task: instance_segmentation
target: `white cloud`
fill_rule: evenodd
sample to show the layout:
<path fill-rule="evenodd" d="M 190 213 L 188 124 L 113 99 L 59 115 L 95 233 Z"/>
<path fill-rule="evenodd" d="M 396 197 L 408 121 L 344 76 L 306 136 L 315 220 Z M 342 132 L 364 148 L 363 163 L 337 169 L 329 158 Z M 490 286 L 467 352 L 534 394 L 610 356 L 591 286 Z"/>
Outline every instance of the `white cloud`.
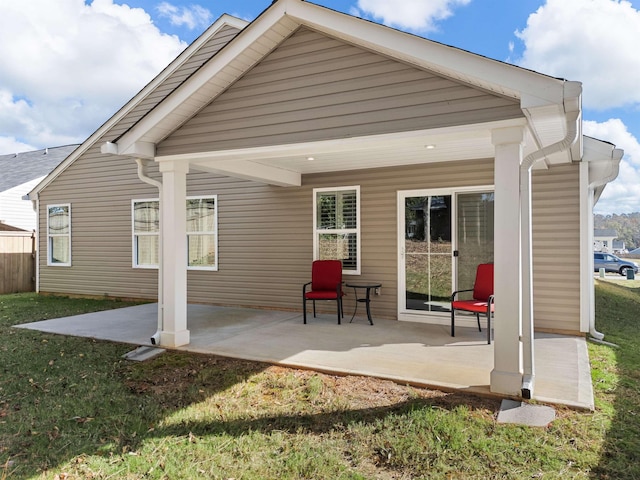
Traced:
<path fill-rule="evenodd" d="M 352 12 L 360 16 L 369 16 L 376 19 L 381 19 L 384 24 L 408 30 L 425 32 L 435 30 L 437 21 L 444 20 L 453 14 L 452 9 L 456 7 L 468 4 L 471 0 L 404 0 L 400 1 L 378 0 L 358 0 L 357 8 Z"/>
<path fill-rule="evenodd" d="M 0 5 L 0 125 L 0 135 L 37 148 L 81 142 L 147 83 L 187 46 L 176 37 L 161 33 L 144 10 L 116 4 L 111 0 L 94 0 L 90 5 L 81 0 L 1 0 Z"/>
<path fill-rule="evenodd" d="M 518 63 L 525 67 L 551 75 L 583 82 L 584 90 L 583 100 L 586 108 L 603 109 L 624 106 L 640 103 L 640 56 L 637 51 L 640 44 L 640 11 L 634 9 L 630 2 L 622 0 L 548 0 L 537 11 L 529 16 L 526 28 L 516 34 L 525 44 L 525 51 Z"/>
<path fill-rule="evenodd" d="M 208 27 L 212 19 L 212 15 L 210 11 L 200 5 L 180 6 L 176 6 L 166 1 L 161 3 L 156 7 L 161 17 L 168 18 L 172 25 L 177 26 L 185 26 L 191 30 L 198 28 L 204 28 Z"/>
<path fill-rule="evenodd" d="M 25 152 L 30 151 L 37 150 L 37 148 L 19 141 L 13 137 L 0 136 L 0 151 L 0 155 L 4 154 Z"/>
<path fill-rule="evenodd" d="M 583 131 L 585 135 L 600 139 L 605 139 L 626 151 L 621 163 L 618 177 L 606 186 L 602 195 L 594 209 L 596 213 L 630 213 L 640 211 L 640 143 L 628 130 L 625 124 L 619 119 L 611 119 L 602 123 L 587 120 L 583 124 Z"/>

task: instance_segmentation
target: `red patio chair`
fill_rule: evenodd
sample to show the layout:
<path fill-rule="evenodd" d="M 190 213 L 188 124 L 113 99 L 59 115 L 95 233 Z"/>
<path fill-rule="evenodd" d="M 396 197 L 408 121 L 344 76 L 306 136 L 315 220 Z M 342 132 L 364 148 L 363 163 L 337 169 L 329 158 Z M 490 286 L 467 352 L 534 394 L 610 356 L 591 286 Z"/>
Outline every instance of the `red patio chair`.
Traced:
<path fill-rule="evenodd" d="M 304 284 L 302 289 L 303 303 L 303 324 L 307 323 L 307 311 L 306 304 L 307 300 L 313 300 L 313 309 L 314 319 L 316 316 L 316 300 L 335 300 L 337 303 L 337 316 L 338 324 L 341 324 L 341 318 L 343 318 L 343 311 L 342 298 L 344 295 L 342 288 L 342 262 L 339 260 L 317 260 L 312 263 L 312 281 Z M 306 291 L 309 285 L 311 286 L 311 291 Z"/>
<path fill-rule="evenodd" d="M 480 314 L 486 315 L 487 321 L 487 336 L 488 344 L 491 344 L 491 317 L 494 311 L 494 264 L 480 264 L 477 268 L 474 289 L 454 291 L 451 297 L 451 336 L 455 337 L 455 311 L 460 310 L 474 313 L 476 316 L 479 330 L 481 331 L 480 318 Z M 454 300 L 457 294 L 463 292 L 470 292 L 473 291 L 473 299 L 469 300 Z"/>

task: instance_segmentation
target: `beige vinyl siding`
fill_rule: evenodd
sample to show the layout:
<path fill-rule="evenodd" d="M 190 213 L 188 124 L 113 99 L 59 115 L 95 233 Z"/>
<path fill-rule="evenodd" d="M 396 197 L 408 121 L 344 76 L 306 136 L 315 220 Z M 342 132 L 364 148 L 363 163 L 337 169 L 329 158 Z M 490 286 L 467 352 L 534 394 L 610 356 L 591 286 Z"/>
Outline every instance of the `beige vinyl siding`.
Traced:
<path fill-rule="evenodd" d="M 303 186 L 284 188 L 199 172 L 188 174 L 188 195 L 218 195 L 219 235 L 219 271 L 188 271 L 188 298 L 190 302 L 297 310 L 301 308 L 301 285 L 308 280 L 313 253 L 313 188 L 359 185 L 361 190 L 361 241 L 362 275 L 345 278 L 382 282 L 382 295 L 373 299 L 372 307 L 375 317 L 397 318 L 397 190 L 404 190 L 485 185 L 493 183 L 493 161 L 489 159 L 303 176 Z M 155 299 L 157 292 L 157 269 L 132 269 L 131 199 L 157 197 L 157 190 L 137 180 L 134 160 L 105 156 L 98 153 L 74 164 L 41 194 L 41 222 L 46 222 L 46 205 L 63 202 L 72 203 L 72 267 L 46 267 L 46 236 L 40 236 L 41 291 L 50 292 Z M 536 328 L 577 332 L 579 328 L 579 262 L 578 167 L 571 165 L 535 172 L 533 184 L 534 218 L 534 308 Z M 349 292 L 345 302 L 346 314 L 353 311 L 353 292 Z"/>
<path fill-rule="evenodd" d="M 555 166 L 548 170 L 533 171 L 533 247 L 534 269 L 534 316 L 536 328 L 540 329 L 573 332 L 580 332 L 580 243 L 579 166 L 575 165 Z"/>
<path fill-rule="evenodd" d="M 382 281 L 382 295 L 375 298 L 372 307 L 375 317 L 397 318 L 397 231 L 396 206 L 398 190 L 491 184 L 493 180 L 493 160 L 479 160 L 304 176 L 302 187 L 283 188 L 199 172 L 188 174 L 188 195 L 218 195 L 219 231 L 219 271 L 188 271 L 188 298 L 190 302 L 301 310 L 301 285 L 309 280 L 313 242 L 312 210 L 313 206 L 313 188 L 352 185 L 361 185 L 361 209 L 362 275 L 348 278 Z M 96 155 L 75 164 L 41 194 L 41 212 L 47 203 L 70 202 L 72 209 L 72 268 L 51 268 L 41 263 L 41 291 L 50 292 L 152 298 L 156 295 L 157 271 L 131 268 L 131 199 L 154 197 L 154 189 L 137 180 L 134 161 Z M 345 302 L 346 314 L 353 310 L 353 292 L 349 292 Z M 116 168 L 112 171 L 100 164 L 106 158 Z"/>
<path fill-rule="evenodd" d="M 157 190 L 138 180 L 136 163 L 131 159 L 101 154 L 97 145 L 71 165 L 53 182 L 40 193 L 40 226 L 46 225 L 46 205 L 63 202 L 71 204 L 72 232 L 71 267 L 57 267 L 51 268 L 46 266 L 46 235 L 39 235 L 40 277 L 40 290 L 46 292 L 148 298 L 154 298 L 157 293 L 157 271 L 131 269 L 131 198 L 157 196 Z"/>
<path fill-rule="evenodd" d="M 165 155 L 303 142 L 449 126 L 521 117 L 522 113 L 517 102 L 482 91 L 345 43 L 302 27 L 238 81 L 179 129 L 158 145 L 158 155 Z"/>

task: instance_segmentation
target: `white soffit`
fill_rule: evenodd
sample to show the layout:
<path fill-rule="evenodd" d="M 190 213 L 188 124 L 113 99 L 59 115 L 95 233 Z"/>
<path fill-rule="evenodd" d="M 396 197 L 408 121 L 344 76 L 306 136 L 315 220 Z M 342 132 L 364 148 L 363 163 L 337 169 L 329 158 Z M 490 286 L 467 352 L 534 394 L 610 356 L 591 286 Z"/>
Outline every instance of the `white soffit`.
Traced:
<path fill-rule="evenodd" d="M 491 134 L 493 129 L 524 125 L 524 119 L 515 119 L 476 125 L 446 128 L 304 143 L 232 150 L 161 156 L 155 159 L 159 162 L 188 162 L 192 169 L 224 174 L 283 186 L 300 184 L 298 179 L 307 174 L 441 162 L 493 158 L 495 151 Z M 532 143 L 530 135 L 526 135 L 527 142 Z"/>

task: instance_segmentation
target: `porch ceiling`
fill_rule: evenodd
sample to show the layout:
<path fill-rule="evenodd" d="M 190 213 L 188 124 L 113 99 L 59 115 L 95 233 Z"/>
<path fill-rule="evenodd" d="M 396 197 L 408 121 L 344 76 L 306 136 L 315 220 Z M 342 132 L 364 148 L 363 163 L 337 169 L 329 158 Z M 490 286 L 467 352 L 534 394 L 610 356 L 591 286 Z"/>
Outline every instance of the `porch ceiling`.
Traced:
<path fill-rule="evenodd" d="M 524 119 L 464 126 L 323 141 L 242 149 L 184 154 L 155 157 L 157 162 L 188 162 L 191 169 L 206 171 L 283 186 L 301 185 L 301 175 L 310 174 L 427 163 L 467 160 L 482 158 L 493 158 L 495 150 L 491 140 L 491 132 L 495 129 L 524 124 Z M 532 137 L 527 133 L 527 150 L 536 150 Z"/>

